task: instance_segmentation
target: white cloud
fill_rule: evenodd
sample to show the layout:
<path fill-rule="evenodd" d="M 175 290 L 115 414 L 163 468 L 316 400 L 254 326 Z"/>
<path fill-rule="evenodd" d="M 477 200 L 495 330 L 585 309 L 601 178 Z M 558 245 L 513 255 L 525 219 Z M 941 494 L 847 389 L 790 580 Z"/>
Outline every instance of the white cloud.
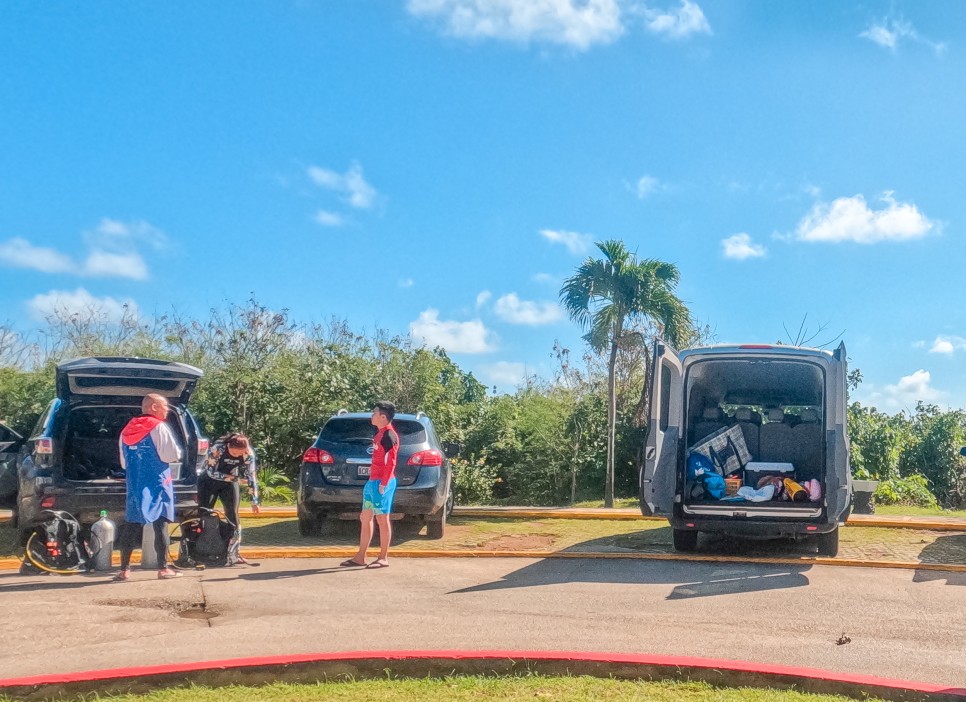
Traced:
<path fill-rule="evenodd" d="M 662 187 L 660 181 L 654 177 L 649 175 L 645 175 L 638 179 L 634 189 L 636 194 L 639 199 L 644 199 L 657 192 Z"/>
<path fill-rule="evenodd" d="M 146 280 L 149 276 L 148 268 L 143 258 L 137 252 L 117 253 L 102 251 L 95 251 L 90 253 L 83 265 L 82 274 L 91 277 L 122 277 L 137 280 Z"/>
<path fill-rule="evenodd" d="M 881 196 L 885 206 L 878 211 L 870 209 L 862 195 L 838 198 L 830 204 L 817 203 L 798 225 L 796 235 L 799 240 L 813 242 L 833 242 L 852 241 L 863 245 L 885 241 L 904 241 L 923 237 L 934 227 L 934 223 L 924 216 L 914 204 L 896 202 L 890 191 Z"/>
<path fill-rule="evenodd" d="M 344 221 L 342 216 L 336 213 L 319 209 L 314 218 L 315 221 L 323 226 L 330 227 L 338 227 L 343 225 Z"/>
<path fill-rule="evenodd" d="M 147 222 L 142 220 L 127 222 L 104 217 L 95 228 L 84 233 L 84 237 L 89 246 L 94 249 L 106 249 L 117 252 L 124 252 L 132 250 L 139 245 L 145 245 L 157 250 L 162 250 L 168 246 L 168 239 L 163 231 Z"/>
<path fill-rule="evenodd" d="M 766 250 L 763 245 L 753 243 L 750 236 L 746 233 L 738 233 L 721 241 L 725 258 L 740 260 L 765 256 Z"/>
<path fill-rule="evenodd" d="M 520 43 L 541 42 L 564 45 L 584 51 L 594 44 L 610 44 L 623 33 L 621 3 L 617 0 L 408 0 L 407 9 L 414 16 L 438 22 L 446 33 L 459 38 L 507 40 Z"/>
<path fill-rule="evenodd" d="M 492 293 L 488 290 L 482 290 L 476 297 L 476 308 L 479 309 L 489 301 L 492 297 Z"/>
<path fill-rule="evenodd" d="M 499 297 L 494 306 L 494 311 L 500 318 L 509 323 L 532 326 L 546 325 L 558 321 L 564 317 L 563 310 L 554 302 L 539 302 L 520 300 L 515 292 Z"/>
<path fill-rule="evenodd" d="M 315 184 L 323 188 L 336 191 L 342 194 L 350 205 L 358 209 L 369 209 L 375 202 L 377 191 L 364 179 L 362 166 L 355 161 L 343 175 L 334 171 L 316 166 L 312 166 L 307 169 L 308 176 Z"/>
<path fill-rule="evenodd" d="M 532 278 L 533 281 L 542 284 L 553 285 L 559 282 L 559 279 L 555 276 L 544 272 L 540 272 L 533 275 Z"/>
<path fill-rule="evenodd" d="M 46 273 L 58 273 L 75 271 L 77 266 L 71 258 L 51 248 L 33 246 L 29 241 L 21 238 L 14 238 L 4 242 L 0 242 L 0 261 L 8 266 L 35 270 Z"/>
<path fill-rule="evenodd" d="M 406 289 L 411 288 L 415 285 L 413 278 L 406 278 L 400 280 L 398 284 L 400 288 Z"/>
<path fill-rule="evenodd" d="M 931 381 L 931 375 L 927 370 L 920 369 L 909 375 L 904 376 L 894 385 L 886 385 L 883 393 L 888 404 L 894 407 L 901 407 L 914 406 L 917 401 L 932 402 L 939 400 L 945 394 L 930 385 Z"/>
<path fill-rule="evenodd" d="M 552 243 L 556 243 L 564 245 L 572 255 L 580 255 L 587 252 L 593 243 L 593 238 L 591 235 L 568 231 L 543 229 L 539 232 L 542 236 Z"/>
<path fill-rule="evenodd" d="M 526 380 L 526 367 L 524 363 L 501 361 L 496 363 L 483 365 L 481 368 L 481 376 L 488 384 L 501 386 L 511 386 L 515 387 L 520 385 Z"/>
<path fill-rule="evenodd" d="M 966 339 L 956 336 L 948 336 L 938 335 L 934 341 L 928 353 L 934 353 L 947 355 L 951 355 L 956 351 L 966 350 Z"/>
<path fill-rule="evenodd" d="M 697 33 L 712 34 L 712 29 L 700 7 L 695 3 L 688 0 L 682 0 L 680 7 L 664 11 L 660 11 L 645 7 L 641 11 L 645 19 L 647 29 L 653 33 L 663 35 L 673 39 L 683 39 Z"/>
<path fill-rule="evenodd" d="M 138 249 L 148 247 L 158 250 L 166 248 L 168 244 L 167 238 L 161 230 L 143 221 L 125 222 L 104 217 L 96 227 L 83 233 L 83 238 L 89 250 L 82 262 L 52 248 L 35 246 L 25 239 L 16 238 L 0 243 L 0 262 L 13 267 L 26 268 L 48 273 L 68 273 L 86 277 L 119 277 L 145 281 L 149 276 L 148 266 Z"/>
<path fill-rule="evenodd" d="M 937 54 L 941 54 L 946 48 L 945 43 L 933 41 L 921 35 L 908 21 L 894 18 L 886 18 L 879 22 L 874 22 L 865 30 L 859 34 L 859 36 L 893 52 L 897 50 L 900 41 L 907 40 L 927 46 Z"/>
<path fill-rule="evenodd" d="M 137 315 L 137 305 L 132 299 L 120 300 L 108 296 L 95 297 L 82 287 L 74 291 L 59 291 L 55 290 L 45 294 L 38 294 L 28 301 L 27 305 L 31 315 L 36 319 L 43 320 L 54 318 L 65 320 L 75 317 L 110 322 L 118 322 L 126 315 Z"/>
<path fill-rule="evenodd" d="M 449 353 L 466 353 L 470 354 L 490 352 L 496 350 L 496 336 L 486 329 L 482 321 L 478 319 L 464 322 L 440 320 L 438 310 L 430 308 L 420 313 L 419 318 L 410 323 L 410 333 L 414 340 L 431 347 L 441 346 Z"/>

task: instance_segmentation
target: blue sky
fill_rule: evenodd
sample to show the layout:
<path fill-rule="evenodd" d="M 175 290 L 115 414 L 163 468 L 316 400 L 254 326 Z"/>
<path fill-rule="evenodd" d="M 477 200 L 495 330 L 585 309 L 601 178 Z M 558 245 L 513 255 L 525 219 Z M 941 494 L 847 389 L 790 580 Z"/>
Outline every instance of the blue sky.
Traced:
<path fill-rule="evenodd" d="M 858 2 L 779 3 L 673 0 L 283 0 L 243 3 L 6 3 L 0 26 L 0 299 L 6 320 L 21 329 L 36 328 L 52 310 L 84 306 L 112 316 L 126 302 L 146 316 L 174 309 L 191 314 L 250 297 L 309 322 L 344 316 L 356 330 L 383 329 L 445 346 L 460 365 L 501 390 L 510 390 L 525 373 L 549 374 L 554 340 L 580 349 L 579 332 L 556 305 L 560 283 L 603 238 L 622 238 L 637 254 L 675 262 L 681 269 L 680 295 L 723 342 L 776 341 L 802 322 L 827 328 L 820 341 L 843 333 L 852 362 L 866 377 L 858 397 L 889 411 L 913 407 L 917 399 L 966 407 L 966 318 L 959 284 L 966 257 L 966 176 L 966 3 Z"/>

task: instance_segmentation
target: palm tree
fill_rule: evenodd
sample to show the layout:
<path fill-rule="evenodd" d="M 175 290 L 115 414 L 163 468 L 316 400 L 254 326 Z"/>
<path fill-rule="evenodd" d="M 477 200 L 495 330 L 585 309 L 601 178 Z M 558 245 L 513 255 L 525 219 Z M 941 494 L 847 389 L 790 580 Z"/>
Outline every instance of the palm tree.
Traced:
<path fill-rule="evenodd" d="M 616 430 L 616 365 L 620 346 L 642 338 L 635 328 L 643 323 L 653 323 L 665 339 L 677 344 L 688 338 L 693 327 L 688 309 L 673 291 L 679 280 L 679 270 L 674 264 L 650 259 L 639 260 L 619 239 L 596 243 L 603 255 L 602 259 L 588 258 L 571 277 L 565 280 L 560 291 L 561 301 L 572 319 L 586 331 L 584 338 L 596 354 L 609 350 L 608 377 L 608 423 L 605 507 L 614 507 L 615 434 Z"/>

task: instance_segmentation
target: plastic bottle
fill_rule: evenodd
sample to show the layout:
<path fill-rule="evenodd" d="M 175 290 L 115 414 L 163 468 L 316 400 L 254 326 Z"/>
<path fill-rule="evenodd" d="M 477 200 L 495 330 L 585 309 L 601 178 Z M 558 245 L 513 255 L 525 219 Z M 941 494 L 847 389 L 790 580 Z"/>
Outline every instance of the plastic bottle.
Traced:
<path fill-rule="evenodd" d="M 94 566 L 96 571 L 107 571 L 112 569 L 112 555 L 116 534 L 116 527 L 113 521 L 108 518 L 107 510 L 101 510 L 99 520 L 92 525 L 91 532 L 95 539 L 98 548 L 94 554 Z"/>

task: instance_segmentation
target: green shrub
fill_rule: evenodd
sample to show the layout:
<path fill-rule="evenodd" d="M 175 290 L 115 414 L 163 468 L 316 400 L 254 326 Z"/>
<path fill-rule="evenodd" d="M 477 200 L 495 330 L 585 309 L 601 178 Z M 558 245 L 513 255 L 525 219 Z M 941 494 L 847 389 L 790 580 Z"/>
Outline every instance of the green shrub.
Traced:
<path fill-rule="evenodd" d="M 257 476 L 261 502 L 265 503 L 269 502 L 291 504 L 295 503 L 295 495 L 293 490 L 289 485 L 292 479 L 281 470 L 270 467 L 258 468 Z"/>
<path fill-rule="evenodd" d="M 923 507 L 937 507 L 937 500 L 928 487 L 928 481 L 924 476 L 916 474 L 903 478 L 894 478 L 880 482 L 873 496 L 875 503 L 883 505 L 899 505 Z"/>
<path fill-rule="evenodd" d="M 465 505 L 470 504 L 487 504 L 492 500 L 494 487 L 498 479 L 496 467 L 486 465 L 482 459 L 472 463 L 458 458 L 454 458 L 449 461 L 453 472 L 453 483 L 456 503 Z"/>

